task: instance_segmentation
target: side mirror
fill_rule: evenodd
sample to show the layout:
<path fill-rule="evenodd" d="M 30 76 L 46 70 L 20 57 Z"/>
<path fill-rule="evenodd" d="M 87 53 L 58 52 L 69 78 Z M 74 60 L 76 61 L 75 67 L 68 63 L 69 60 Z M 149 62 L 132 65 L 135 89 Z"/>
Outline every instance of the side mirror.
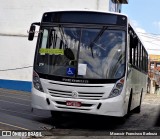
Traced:
<path fill-rule="evenodd" d="M 35 29 L 36 29 L 35 25 L 32 24 L 30 27 L 29 33 L 28 36 L 28 40 L 31 41 L 34 39 Z"/>

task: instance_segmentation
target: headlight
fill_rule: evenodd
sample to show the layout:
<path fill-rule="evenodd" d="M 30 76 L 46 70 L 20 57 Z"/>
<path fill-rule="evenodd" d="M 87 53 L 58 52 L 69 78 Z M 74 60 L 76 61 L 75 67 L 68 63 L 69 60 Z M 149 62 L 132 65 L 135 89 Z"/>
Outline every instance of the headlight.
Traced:
<path fill-rule="evenodd" d="M 117 89 L 122 90 L 123 86 L 123 84 L 121 83 L 117 83 L 116 86 Z"/>
<path fill-rule="evenodd" d="M 117 81 L 112 90 L 109 96 L 109 98 L 115 97 L 121 94 L 123 88 L 124 82 L 124 78 L 120 79 L 119 81 Z"/>
<path fill-rule="evenodd" d="M 44 92 L 38 75 L 34 70 L 33 75 L 33 84 L 36 89 L 42 92 Z"/>

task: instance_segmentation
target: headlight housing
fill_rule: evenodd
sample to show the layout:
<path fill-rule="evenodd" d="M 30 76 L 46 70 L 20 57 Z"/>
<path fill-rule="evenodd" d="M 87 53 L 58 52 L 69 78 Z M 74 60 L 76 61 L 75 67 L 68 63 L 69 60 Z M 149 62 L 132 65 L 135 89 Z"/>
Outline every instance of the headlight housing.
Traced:
<path fill-rule="evenodd" d="M 119 80 L 118 80 L 114 86 L 108 98 L 112 98 L 117 96 L 121 94 L 123 88 L 124 82 L 124 78 L 123 78 Z"/>
<path fill-rule="evenodd" d="M 36 89 L 42 92 L 44 92 L 44 91 L 41 84 L 40 79 L 37 73 L 34 71 L 33 74 L 33 84 Z"/>

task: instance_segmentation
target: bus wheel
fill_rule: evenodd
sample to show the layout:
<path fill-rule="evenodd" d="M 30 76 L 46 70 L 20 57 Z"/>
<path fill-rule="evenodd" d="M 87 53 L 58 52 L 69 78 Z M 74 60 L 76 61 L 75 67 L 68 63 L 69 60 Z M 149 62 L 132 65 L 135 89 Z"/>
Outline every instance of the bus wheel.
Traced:
<path fill-rule="evenodd" d="M 51 114 L 52 118 L 56 119 L 61 117 L 61 112 L 57 111 L 51 111 Z"/>
<path fill-rule="evenodd" d="M 140 98 L 140 101 L 139 106 L 135 108 L 134 112 L 136 113 L 140 113 L 141 111 L 141 106 L 142 100 L 143 88 L 142 90 Z"/>
<path fill-rule="evenodd" d="M 62 113 L 58 111 L 51 111 L 52 119 L 53 117 L 53 122 L 55 126 L 59 126 L 60 123 L 62 118 Z"/>
<path fill-rule="evenodd" d="M 128 118 L 128 114 L 127 114 L 122 117 L 118 117 L 118 123 L 123 124 L 125 123 Z"/>
<path fill-rule="evenodd" d="M 127 116 L 129 116 L 131 109 L 132 97 L 132 88 L 131 91 L 129 99 L 128 107 L 127 112 Z"/>

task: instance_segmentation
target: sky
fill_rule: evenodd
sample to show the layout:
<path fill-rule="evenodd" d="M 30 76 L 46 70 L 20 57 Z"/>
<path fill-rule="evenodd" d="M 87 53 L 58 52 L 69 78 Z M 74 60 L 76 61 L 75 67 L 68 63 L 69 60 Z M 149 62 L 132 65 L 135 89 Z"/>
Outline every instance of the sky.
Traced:
<path fill-rule="evenodd" d="M 156 54 L 160 55 L 160 0 L 127 0 L 130 2 L 127 4 L 122 5 L 122 13 L 127 14 L 132 24 L 136 30 L 138 34 L 141 38 L 149 54 Z"/>

